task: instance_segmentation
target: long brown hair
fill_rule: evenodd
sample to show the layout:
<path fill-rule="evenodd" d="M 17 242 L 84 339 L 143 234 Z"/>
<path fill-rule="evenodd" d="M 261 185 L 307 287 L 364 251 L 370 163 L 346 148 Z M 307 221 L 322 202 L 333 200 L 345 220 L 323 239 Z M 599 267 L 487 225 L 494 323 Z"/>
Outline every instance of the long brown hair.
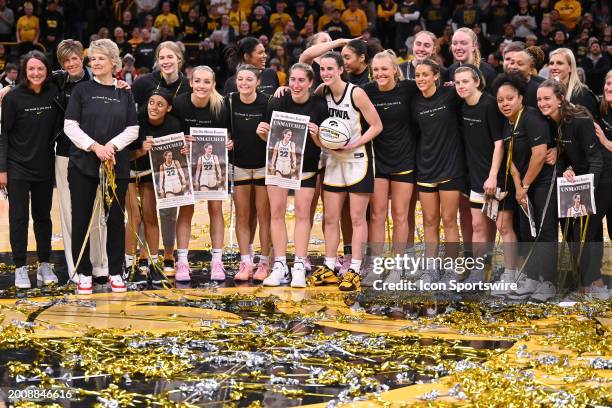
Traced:
<path fill-rule="evenodd" d="M 575 118 L 588 118 L 593 119 L 590 113 L 587 109 L 580 105 L 573 105 L 566 97 L 567 91 L 566 86 L 559 81 L 552 79 L 548 79 L 538 86 L 538 88 L 548 88 L 552 89 L 555 96 L 560 102 L 559 108 L 560 110 L 561 123 L 568 123 Z"/>
<path fill-rule="evenodd" d="M 610 103 L 605 101 L 605 91 L 602 97 L 600 106 L 600 110 L 602 115 L 605 116 L 607 115 L 610 108 Z M 612 70 L 609 70 L 605 77 L 605 82 L 607 82 L 611 77 L 612 79 Z"/>

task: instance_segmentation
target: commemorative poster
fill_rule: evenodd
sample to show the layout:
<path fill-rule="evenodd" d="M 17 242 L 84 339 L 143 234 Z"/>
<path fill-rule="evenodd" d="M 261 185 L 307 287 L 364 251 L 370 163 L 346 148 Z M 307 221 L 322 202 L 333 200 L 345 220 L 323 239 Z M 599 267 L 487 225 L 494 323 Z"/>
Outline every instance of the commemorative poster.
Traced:
<path fill-rule="evenodd" d="M 197 200 L 222 200 L 228 198 L 228 153 L 226 145 L 228 136 L 227 129 L 223 128 L 212 128 L 190 127 L 190 134 L 194 139 L 191 146 L 191 174 L 193 174 L 193 183 L 195 198 Z"/>
<path fill-rule="evenodd" d="M 157 202 L 157 208 L 162 209 L 194 204 L 194 198 L 190 165 L 190 157 L 182 154 L 181 151 L 185 144 L 185 138 L 182 132 L 153 139 L 153 147 L 149 154 L 150 159 Z"/>
<path fill-rule="evenodd" d="M 557 179 L 558 213 L 558 218 L 575 218 L 596 213 L 596 208 L 594 194 L 594 174 L 575 176 L 574 182 L 570 182 L 562 177 Z"/>
<path fill-rule="evenodd" d="M 275 185 L 284 188 L 298 190 L 301 185 L 301 172 L 303 160 L 303 155 L 308 134 L 308 124 L 310 120 L 309 116 L 286 113 L 284 112 L 274 111 L 272 114 L 266 152 L 266 172 L 265 181 L 266 185 Z"/>

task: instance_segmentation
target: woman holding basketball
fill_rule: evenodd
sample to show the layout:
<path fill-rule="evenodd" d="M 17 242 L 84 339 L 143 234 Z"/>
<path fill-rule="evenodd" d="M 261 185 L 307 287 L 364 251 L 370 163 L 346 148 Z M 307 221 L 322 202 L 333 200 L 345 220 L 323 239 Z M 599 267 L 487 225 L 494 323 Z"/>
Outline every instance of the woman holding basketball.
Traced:
<path fill-rule="evenodd" d="M 194 180 L 194 189 L 198 191 L 208 191 L 215 190 L 219 188 L 222 173 L 218 156 L 213 154 L 213 146 L 210 142 L 204 145 L 204 153 L 198 157 L 196 167 L 196 172 Z"/>
<path fill-rule="evenodd" d="M 247 281 L 252 278 L 257 281 L 262 281 L 268 276 L 270 243 L 270 207 L 265 184 L 266 156 L 266 142 L 256 132 L 259 123 L 263 121 L 269 100 L 268 96 L 256 90 L 260 77 L 260 71 L 252 65 L 240 65 L 235 76 L 238 93 L 231 93 L 226 98 L 226 104 L 229 108 L 230 116 L 230 125 L 234 147 L 234 153 L 229 161 L 233 164 L 234 184 L 234 200 L 236 211 L 236 232 L 241 255 L 241 260 L 238 273 L 233 277 L 237 281 Z M 259 229 L 259 235 L 262 253 L 255 274 L 253 274 L 253 260 L 249 250 L 250 238 L 254 233 L 250 221 L 252 208 L 251 203 L 251 196 L 254 192 L 255 198 L 255 207 Z"/>
<path fill-rule="evenodd" d="M 465 178 L 464 155 L 461 139 L 459 119 L 460 101 L 454 89 L 440 86 L 440 66 L 435 62 L 427 58 L 417 64 L 415 73 L 416 85 L 420 91 L 412 101 L 412 116 L 420 131 L 417 153 L 417 187 L 423 212 L 424 231 L 427 257 L 436 257 L 438 252 L 439 234 L 439 223 L 443 222 L 446 244 L 446 256 L 454 258 L 458 256 L 459 233 L 457 223 L 457 218 L 461 193 L 465 188 L 466 183 Z M 436 271 L 430 271 L 423 279 L 437 279 Z"/>
<path fill-rule="evenodd" d="M 409 237 L 409 230 L 414 231 L 414 218 L 409 218 L 409 207 L 406 203 L 412 203 L 415 183 L 416 153 L 416 130 L 412 121 L 409 102 L 418 91 L 413 81 L 403 80 L 393 51 L 388 50 L 376 54 L 372 60 L 371 67 L 375 82 L 368 83 L 363 88 L 377 111 L 384 125 L 382 132 L 374 139 L 375 167 L 374 193 L 370 200 L 370 212 L 369 241 L 375 245 L 372 249 L 372 256 L 381 256 L 385 239 L 385 224 L 388 214 L 389 196 L 391 192 L 391 208 L 393 223 L 393 254 L 404 253 Z"/>
<path fill-rule="evenodd" d="M 267 139 L 270 129 L 271 114 L 276 111 L 309 116 L 308 135 L 306 140 L 301 171 L 301 188 L 295 191 L 295 226 L 294 230 L 295 258 L 291 274 L 291 287 L 305 287 L 305 277 L 308 245 L 312 223 L 310 210 L 317 183 L 317 175 L 321 151 L 318 138 L 318 127 L 328 116 L 327 102 L 322 97 L 311 94 L 310 90 L 314 80 L 314 74 L 309 64 L 297 63 L 292 66 L 289 72 L 289 87 L 291 92 L 280 97 L 271 99 L 268 104 L 265 121 L 261 122 L 257 129 L 257 134 L 263 139 Z M 286 256 L 288 236 L 285 221 L 285 216 L 287 205 L 288 189 L 274 185 L 268 185 L 267 190 L 270 203 L 271 219 L 271 235 L 275 258 L 271 274 L 263 283 L 267 286 L 275 286 L 289 282 L 289 269 L 287 265 Z"/>
<path fill-rule="evenodd" d="M 318 285 L 329 283 L 337 283 L 339 280 L 334 271 L 336 255 L 339 242 L 339 221 L 344 201 L 348 198 L 350 205 L 350 213 L 353 230 L 352 245 L 354 251 L 348 271 L 344 275 L 339 287 L 343 291 L 359 290 L 361 285 L 360 272 L 364 249 L 367 239 L 367 231 L 366 212 L 370 196 L 374 189 L 374 181 L 372 141 L 382 130 L 382 124 L 379 116 L 364 90 L 342 80 L 344 62 L 340 54 L 331 51 L 321 56 L 321 76 L 324 83 L 317 91 L 327 99 L 329 113 L 335 122 L 342 123 L 349 131 L 347 145 L 340 149 L 328 152 L 324 180 L 325 224 L 325 264 L 317 269 L 311 277 L 311 284 Z"/>
<path fill-rule="evenodd" d="M 180 95 L 175 99 L 173 113 L 179 118 L 184 134 L 190 135 L 192 127 L 221 128 L 227 128 L 228 111 L 223 98 L 216 90 L 215 74 L 212 69 L 207 66 L 199 66 L 193 69 L 190 85 L 192 92 Z M 210 272 L 212 281 L 225 281 L 225 269 L 222 261 L 224 232 L 224 222 L 221 200 L 207 200 L 207 207 L 210 218 L 210 233 L 212 245 L 212 256 Z M 177 270 L 177 279 L 190 281 L 190 273 L 189 264 L 187 260 L 189 241 L 191 234 L 191 222 L 194 210 L 194 205 L 180 207 L 177 223 L 177 253 L 178 257 Z M 202 178 L 203 169 L 197 175 L 197 168 L 194 182 L 202 189 L 202 181 L 208 186 L 212 181 L 213 173 L 207 173 L 210 177 Z M 228 140 L 227 147 L 229 151 L 233 148 L 232 140 Z M 220 174 L 217 157 L 212 156 L 216 158 L 217 174 Z M 205 151 L 204 160 L 198 164 L 207 163 Z M 211 146 L 208 153 L 213 154 Z"/>

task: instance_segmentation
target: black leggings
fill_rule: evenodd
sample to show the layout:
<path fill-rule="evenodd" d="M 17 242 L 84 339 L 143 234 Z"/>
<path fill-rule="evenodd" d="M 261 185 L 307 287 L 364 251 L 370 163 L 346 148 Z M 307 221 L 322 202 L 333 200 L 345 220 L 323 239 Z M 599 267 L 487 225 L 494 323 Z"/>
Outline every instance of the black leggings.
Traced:
<path fill-rule="evenodd" d="M 542 279 L 557 284 L 558 273 L 557 268 L 558 228 L 556 186 L 553 185 L 548 206 L 546 207 L 547 198 L 551 187 L 550 182 L 547 180 L 531 186 L 528 192 L 529 200 L 533 206 L 536 231 L 539 235 L 537 243 L 531 233 L 528 219 L 521 208 L 517 209 L 519 216 L 519 231 L 520 253 L 524 256 L 529 255 L 524 268 L 529 278 L 536 280 Z M 544 215 L 545 206 L 546 211 Z"/>
<path fill-rule="evenodd" d="M 26 265 L 26 258 L 28 238 L 29 214 L 30 202 L 33 221 L 34 233 L 36 241 L 36 249 L 39 262 L 49 262 L 51 250 L 51 242 L 52 230 L 51 211 L 53 191 L 53 180 L 37 181 L 28 181 L 9 178 L 7 188 L 9 199 L 9 219 L 10 241 L 14 263 L 17 268 Z"/>
<path fill-rule="evenodd" d="M 100 180 L 83 174 L 78 168 L 71 166 L 68 171 L 68 178 L 71 194 L 72 216 L 72 250 L 73 258 L 76 263 L 82 248 L 93 211 L 96 194 Z M 109 215 L 106 222 L 107 230 L 107 241 L 106 246 L 109 270 L 109 275 L 117 275 L 121 274 L 123 267 L 125 247 L 125 235 L 124 212 L 126 192 L 129 180 L 116 179 L 116 192 L 119 203 L 114 198 L 109 212 L 104 201 L 105 213 Z M 87 241 L 77 268 L 77 273 L 87 276 L 92 276 L 92 266 L 89 255 L 89 239 Z"/>

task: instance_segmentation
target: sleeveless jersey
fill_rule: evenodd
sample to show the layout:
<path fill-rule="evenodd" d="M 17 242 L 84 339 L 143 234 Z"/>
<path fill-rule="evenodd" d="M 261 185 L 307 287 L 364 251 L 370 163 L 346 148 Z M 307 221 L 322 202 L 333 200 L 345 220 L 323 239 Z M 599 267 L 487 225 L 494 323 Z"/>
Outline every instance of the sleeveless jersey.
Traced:
<path fill-rule="evenodd" d="M 201 167 L 199 184 L 211 187 L 217 184 L 217 178 L 215 166 L 214 155 L 212 155 L 207 159 L 205 155 L 199 157 L 200 163 L 200 169 Z"/>
<path fill-rule="evenodd" d="M 164 179 L 164 184 L 163 189 L 167 192 L 177 192 L 181 190 L 182 186 L 178 172 L 174 160 L 171 165 L 168 166 L 165 162 L 163 163 Z"/>
<path fill-rule="evenodd" d="M 581 217 L 582 215 L 582 206 L 580 206 L 577 210 L 573 205 L 571 208 L 570 206 L 571 212 L 571 216 L 575 218 L 577 217 Z"/>
<path fill-rule="evenodd" d="M 329 117 L 332 117 L 345 124 L 349 131 L 350 137 L 349 144 L 357 141 L 365 130 L 363 125 L 361 112 L 355 107 L 352 97 L 352 93 L 357 86 L 348 82 L 340 100 L 336 102 L 329 88 L 325 87 L 325 97 L 328 105 Z M 345 151 L 339 151 L 328 155 L 328 159 L 340 161 L 367 161 L 371 147 L 369 142 L 353 150 Z"/>

